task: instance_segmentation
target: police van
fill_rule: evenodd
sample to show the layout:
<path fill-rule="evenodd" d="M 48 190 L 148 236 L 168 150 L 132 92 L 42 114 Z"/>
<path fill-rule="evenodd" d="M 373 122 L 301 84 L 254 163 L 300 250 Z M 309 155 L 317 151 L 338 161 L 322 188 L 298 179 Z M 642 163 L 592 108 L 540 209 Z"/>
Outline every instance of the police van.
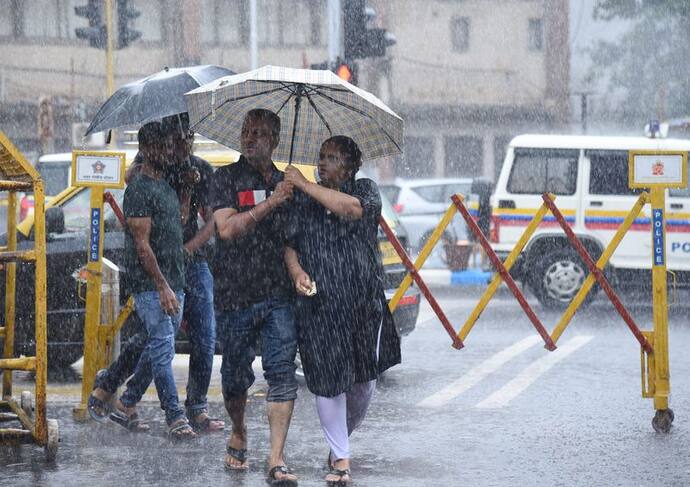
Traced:
<path fill-rule="evenodd" d="M 490 235 L 494 249 L 503 260 L 511 251 L 542 203 L 541 195 L 546 192 L 554 194 L 556 205 L 595 261 L 599 257 L 634 204 L 641 190 L 631 190 L 628 185 L 628 151 L 690 151 L 690 140 L 629 137 L 551 135 L 519 135 L 511 141 L 491 200 L 492 212 Z M 511 275 L 528 286 L 544 307 L 551 308 L 565 308 L 576 294 L 589 272 L 552 215 L 548 213 L 528 243 L 511 271 Z M 651 268 L 650 206 L 646 205 L 611 258 L 605 271 L 612 285 L 620 287 L 649 285 Z M 690 189 L 666 189 L 666 241 L 667 265 L 678 285 L 690 285 Z M 597 286 L 589 293 L 587 302 L 592 300 L 597 291 Z"/>

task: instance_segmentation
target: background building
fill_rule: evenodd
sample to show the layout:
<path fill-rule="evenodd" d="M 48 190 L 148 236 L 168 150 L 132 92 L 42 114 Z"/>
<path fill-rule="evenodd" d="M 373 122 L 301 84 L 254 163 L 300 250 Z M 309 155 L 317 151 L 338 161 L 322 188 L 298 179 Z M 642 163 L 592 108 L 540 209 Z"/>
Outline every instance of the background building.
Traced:
<path fill-rule="evenodd" d="M 569 85 L 568 0 L 369 0 L 377 15 L 373 22 L 395 34 L 398 44 L 389 48 L 385 58 L 358 60 L 360 85 L 380 96 L 406 120 L 405 157 L 377 162 L 381 176 L 496 176 L 506 143 L 516 134 L 531 130 L 548 131 L 561 129 L 569 123 Z M 48 150 L 69 150 L 72 146 L 72 124 L 88 122 L 106 95 L 104 52 L 75 37 L 75 28 L 88 26 L 85 19 L 76 15 L 73 7 L 86 4 L 88 0 L 0 0 L 0 111 L 1 129 L 33 156 Z M 166 67 L 202 63 L 221 64 L 239 72 L 249 69 L 249 0 L 129 0 L 129 5 L 142 13 L 132 24 L 143 35 L 129 47 L 115 52 L 115 83 L 116 87 Z M 259 65 L 274 64 L 302 67 L 327 59 L 326 0 L 257 0 L 259 24 Z M 40 127 L 38 121 L 52 118 L 51 127 Z M 50 107 L 50 117 L 39 115 Z"/>

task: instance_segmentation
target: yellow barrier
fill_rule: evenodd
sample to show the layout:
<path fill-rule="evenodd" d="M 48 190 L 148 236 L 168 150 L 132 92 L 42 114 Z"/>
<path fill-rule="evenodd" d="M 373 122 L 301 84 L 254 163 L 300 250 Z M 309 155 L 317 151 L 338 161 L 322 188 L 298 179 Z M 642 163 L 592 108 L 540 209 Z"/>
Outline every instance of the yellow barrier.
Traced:
<path fill-rule="evenodd" d="M 0 328 L 4 337 L 4 348 L 3 357 L 0 361 L 0 368 L 4 369 L 2 399 L 0 403 L 0 411 L 10 411 L 8 419 L 18 421 L 23 429 L 0 428 L 0 443 L 35 443 L 44 447 L 48 461 L 54 460 L 57 453 L 59 433 L 57 420 L 46 419 L 47 351 L 47 318 L 46 303 L 47 299 L 45 201 L 43 183 L 39 174 L 4 134 L 0 131 L 0 190 L 9 192 L 8 201 L 7 231 L 8 239 L 6 248 L 0 252 L 0 261 L 6 262 L 5 307 L 5 325 Z M 16 269 L 17 261 L 32 262 L 34 270 L 34 285 L 35 357 L 14 358 L 14 330 L 16 323 Z M 34 190 L 34 216 L 35 222 L 33 236 L 34 248 L 30 251 L 17 252 L 17 223 L 16 219 L 17 201 L 16 191 Z M 33 399 L 29 391 L 22 392 L 20 404 L 12 398 L 12 379 L 14 370 L 33 371 L 35 376 L 35 416 L 33 420 Z"/>

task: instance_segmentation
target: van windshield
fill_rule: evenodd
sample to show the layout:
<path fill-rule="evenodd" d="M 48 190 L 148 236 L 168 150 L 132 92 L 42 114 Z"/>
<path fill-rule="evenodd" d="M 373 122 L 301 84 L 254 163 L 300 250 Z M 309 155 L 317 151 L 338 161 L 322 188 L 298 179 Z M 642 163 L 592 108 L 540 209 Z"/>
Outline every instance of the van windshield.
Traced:
<path fill-rule="evenodd" d="M 69 186 L 69 172 L 70 164 L 44 163 L 38 163 L 37 169 L 43 179 L 46 196 L 55 196 Z"/>

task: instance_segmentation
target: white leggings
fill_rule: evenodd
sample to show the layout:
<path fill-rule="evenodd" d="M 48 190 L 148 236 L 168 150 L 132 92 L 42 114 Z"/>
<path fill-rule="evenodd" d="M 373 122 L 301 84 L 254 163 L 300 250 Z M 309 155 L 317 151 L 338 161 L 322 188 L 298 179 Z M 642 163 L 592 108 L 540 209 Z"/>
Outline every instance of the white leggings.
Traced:
<path fill-rule="evenodd" d="M 376 379 L 366 382 L 354 384 L 350 390 L 333 397 L 316 396 L 316 406 L 320 422 L 330 448 L 333 460 L 350 459 L 349 437 L 356 428 L 360 426 L 365 416 L 374 393 L 376 384 Z M 380 341 L 381 328 L 379 327 L 377 343 L 377 358 Z"/>
<path fill-rule="evenodd" d="M 376 380 L 354 384 L 350 391 L 331 397 L 316 396 L 316 406 L 320 422 L 330 448 L 333 460 L 350 458 L 349 437 L 352 433 L 363 421 L 375 390 Z"/>

